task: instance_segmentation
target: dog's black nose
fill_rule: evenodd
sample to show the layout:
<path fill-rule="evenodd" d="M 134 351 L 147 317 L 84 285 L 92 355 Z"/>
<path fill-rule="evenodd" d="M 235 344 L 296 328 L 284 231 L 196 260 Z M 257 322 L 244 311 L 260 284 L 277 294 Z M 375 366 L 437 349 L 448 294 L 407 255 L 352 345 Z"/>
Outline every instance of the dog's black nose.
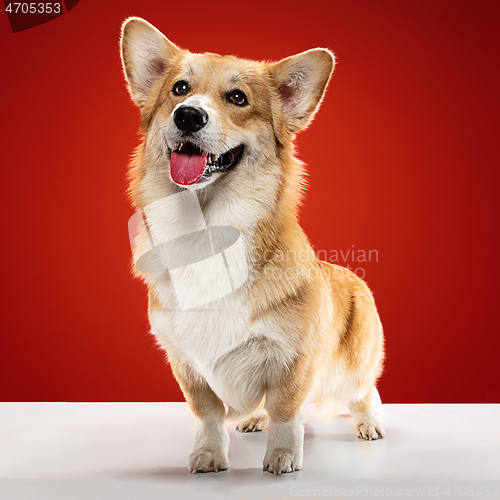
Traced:
<path fill-rule="evenodd" d="M 186 133 L 193 133 L 198 131 L 204 127 L 207 123 L 209 118 L 207 112 L 201 108 L 189 106 L 181 106 L 174 112 L 174 123 L 176 124 L 177 128 Z"/>

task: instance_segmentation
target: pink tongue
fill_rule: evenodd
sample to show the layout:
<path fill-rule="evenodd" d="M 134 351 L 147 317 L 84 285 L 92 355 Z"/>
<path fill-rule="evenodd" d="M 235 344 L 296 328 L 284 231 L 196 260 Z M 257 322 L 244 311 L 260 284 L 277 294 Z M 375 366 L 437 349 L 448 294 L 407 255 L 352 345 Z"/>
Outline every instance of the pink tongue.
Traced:
<path fill-rule="evenodd" d="M 192 185 L 199 181 L 205 171 L 207 160 L 207 153 L 200 150 L 194 146 L 187 143 L 181 150 L 180 152 L 172 152 L 170 164 L 170 170 L 172 179 L 176 184 L 183 185 Z"/>

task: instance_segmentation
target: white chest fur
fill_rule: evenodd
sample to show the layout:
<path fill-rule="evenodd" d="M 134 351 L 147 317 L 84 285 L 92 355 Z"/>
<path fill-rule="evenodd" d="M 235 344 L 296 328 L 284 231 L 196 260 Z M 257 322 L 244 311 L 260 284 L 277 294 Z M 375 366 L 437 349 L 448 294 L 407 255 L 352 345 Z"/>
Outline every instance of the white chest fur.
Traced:
<path fill-rule="evenodd" d="M 250 325 L 248 308 L 245 303 L 245 293 L 236 291 L 233 295 L 194 310 L 186 311 L 173 310 L 151 311 L 150 320 L 153 332 L 168 351 L 179 353 L 199 373 L 205 378 L 210 386 L 222 401 L 239 413 L 244 413 L 254 408 L 262 400 L 264 378 L 257 373 L 263 371 L 269 356 L 276 358 L 280 354 L 269 348 L 270 329 L 262 322 Z"/>
<path fill-rule="evenodd" d="M 202 214 L 195 194 L 185 194 L 169 197 L 168 208 L 163 201 L 156 203 L 145 210 L 149 225 L 149 237 L 161 243 L 170 252 L 165 260 L 170 272 L 145 277 L 161 307 L 151 308 L 150 319 L 152 331 L 171 356 L 179 357 L 188 363 L 203 376 L 220 399 L 239 412 L 246 412 L 261 400 L 263 392 L 263 377 L 256 377 L 256 372 L 264 366 L 268 357 L 279 358 L 280 352 L 273 352 L 273 343 L 268 341 L 279 336 L 279 328 L 268 321 L 251 322 L 247 291 L 252 276 L 251 261 L 248 257 L 251 243 L 251 217 L 247 217 L 243 226 L 240 212 L 233 210 L 211 210 Z M 210 288 L 212 281 L 208 280 L 204 285 L 206 289 L 193 287 L 189 279 L 180 282 L 168 264 L 179 258 L 188 257 L 189 261 L 200 261 L 199 256 L 193 254 L 193 239 L 179 238 L 173 240 L 171 234 L 187 233 L 186 227 L 193 231 L 206 230 L 212 243 L 203 256 L 208 261 L 211 255 L 220 255 L 227 242 L 228 237 L 220 233 L 218 238 L 211 228 L 215 226 L 241 227 L 238 252 L 224 251 L 224 260 L 231 284 L 231 289 L 220 298 L 206 303 L 199 299 L 190 307 L 183 307 L 186 301 L 179 300 L 179 282 L 183 285 L 187 296 L 205 297 L 205 294 L 214 292 Z M 217 286 L 218 272 L 213 277 L 213 286 Z M 202 266 L 195 271 L 208 274 Z M 141 237 L 146 239 L 147 235 L 143 230 Z M 232 249 L 238 246 L 231 241 Z M 229 213 L 231 217 L 220 217 Z M 167 232 L 170 223 L 172 230 Z M 170 242 L 175 241 L 175 248 Z M 244 274 L 246 281 L 241 279 Z"/>

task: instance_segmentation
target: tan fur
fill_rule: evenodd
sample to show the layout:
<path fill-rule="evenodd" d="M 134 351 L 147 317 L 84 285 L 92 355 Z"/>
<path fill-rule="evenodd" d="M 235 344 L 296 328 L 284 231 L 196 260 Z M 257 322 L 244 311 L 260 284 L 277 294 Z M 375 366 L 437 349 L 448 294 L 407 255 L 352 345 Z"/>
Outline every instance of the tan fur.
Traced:
<path fill-rule="evenodd" d="M 188 365 L 179 363 L 175 358 L 170 358 L 170 364 L 173 372 L 182 390 L 191 409 L 195 416 L 201 419 L 214 414 L 221 417 L 225 416 L 225 409 L 223 403 L 212 390 L 208 385 L 205 380 Z"/>
<path fill-rule="evenodd" d="M 322 407 L 335 400 L 350 406 L 359 437 L 374 440 L 384 435 L 370 408 L 369 395 L 382 369 L 383 351 L 382 328 L 371 292 L 363 281 L 343 268 L 318 261 L 296 218 L 304 182 L 303 166 L 293 157 L 293 134 L 309 124 L 322 99 L 333 68 L 333 55 L 324 49 L 314 49 L 274 64 L 250 61 L 212 54 L 192 54 L 176 47 L 147 22 L 133 18 L 124 25 L 122 43 L 124 70 L 134 102 L 141 108 L 141 130 L 145 137 L 132 164 L 130 194 L 137 209 L 182 190 L 168 177 L 169 164 L 161 137 L 175 107 L 192 95 L 203 97 L 218 118 L 217 127 L 228 141 L 245 143 L 245 155 L 235 169 L 218 177 L 199 191 L 199 199 L 207 225 L 227 225 L 239 229 L 246 243 L 250 277 L 246 285 L 218 304 L 229 309 L 219 317 L 207 307 L 181 317 L 199 333 L 176 331 L 174 325 L 175 302 L 168 273 L 160 276 L 141 275 L 148 284 L 150 320 L 160 343 L 167 351 L 172 369 L 193 412 L 200 422 L 190 463 L 190 472 L 227 469 L 227 437 L 222 424 L 227 404 L 229 417 L 243 419 L 239 427 L 244 431 L 260 430 L 269 423 L 269 441 L 263 469 L 276 473 L 298 471 L 302 464 L 301 432 L 298 420 L 302 406 L 313 397 Z M 227 102 L 226 93 L 236 88 L 246 93 L 250 106 L 237 107 Z M 170 91 L 178 80 L 190 81 L 191 94 L 178 97 Z M 220 437 L 221 446 L 207 436 L 212 434 Z M 181 339 L 190 334 L 189 342 Z"/>

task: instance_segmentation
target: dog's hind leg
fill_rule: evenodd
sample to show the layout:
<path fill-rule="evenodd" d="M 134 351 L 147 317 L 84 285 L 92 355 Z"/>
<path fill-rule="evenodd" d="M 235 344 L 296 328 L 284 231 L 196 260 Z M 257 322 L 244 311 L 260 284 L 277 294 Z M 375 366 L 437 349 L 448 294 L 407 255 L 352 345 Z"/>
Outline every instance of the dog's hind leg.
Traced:
<path fill-rule="evenodd" d="M 368 440 L 374 440 L 384 437 L 384 431 L 373 411 L 371 400 L 371 392 L 382 369 L 383 355 L 383 330 L 371 291 L 363 281 L 351 273 L 345 277 L 350 288 L 350 302 L 343 336 L 341 340 L 339 352 L 343 365 L 343 380 L 338 389 L 337 399 L 347 402 L 356 428 L 357 437 Z"/>
<path fill-rule="evenodd" d="M 212 390 L 204 378 L 188 365 L 179 363 L 170 358 L 170 363 L 175 376 L 193 413 L 196 417 L 196 432 L 193 450 L 189 458 L 189 472 L 194 474 L 198 472 L 218 472 L 228 469 L 229 465 L 228 457 L 229 437 L 225 423 L 225 408 L 222 402 Z"/>
<path fill-rule="evenodd" d="M 260 410 L 246 419 L 238 423 L 236 430 L 243 433 L 261 431 L 265 430 L 268 426 L 269 422 L 269 417 L 264 410 Z"/>
<path fill-rule="evenodd" d="M 360 401 L 354 402 L 348 405 L 355 426 L 357 437 L 367 440 L 374 440 L 383 438 L 385 435 L 384 429 L 378 420 L 372 409 L 370 399 L 370 393 Z"/>

